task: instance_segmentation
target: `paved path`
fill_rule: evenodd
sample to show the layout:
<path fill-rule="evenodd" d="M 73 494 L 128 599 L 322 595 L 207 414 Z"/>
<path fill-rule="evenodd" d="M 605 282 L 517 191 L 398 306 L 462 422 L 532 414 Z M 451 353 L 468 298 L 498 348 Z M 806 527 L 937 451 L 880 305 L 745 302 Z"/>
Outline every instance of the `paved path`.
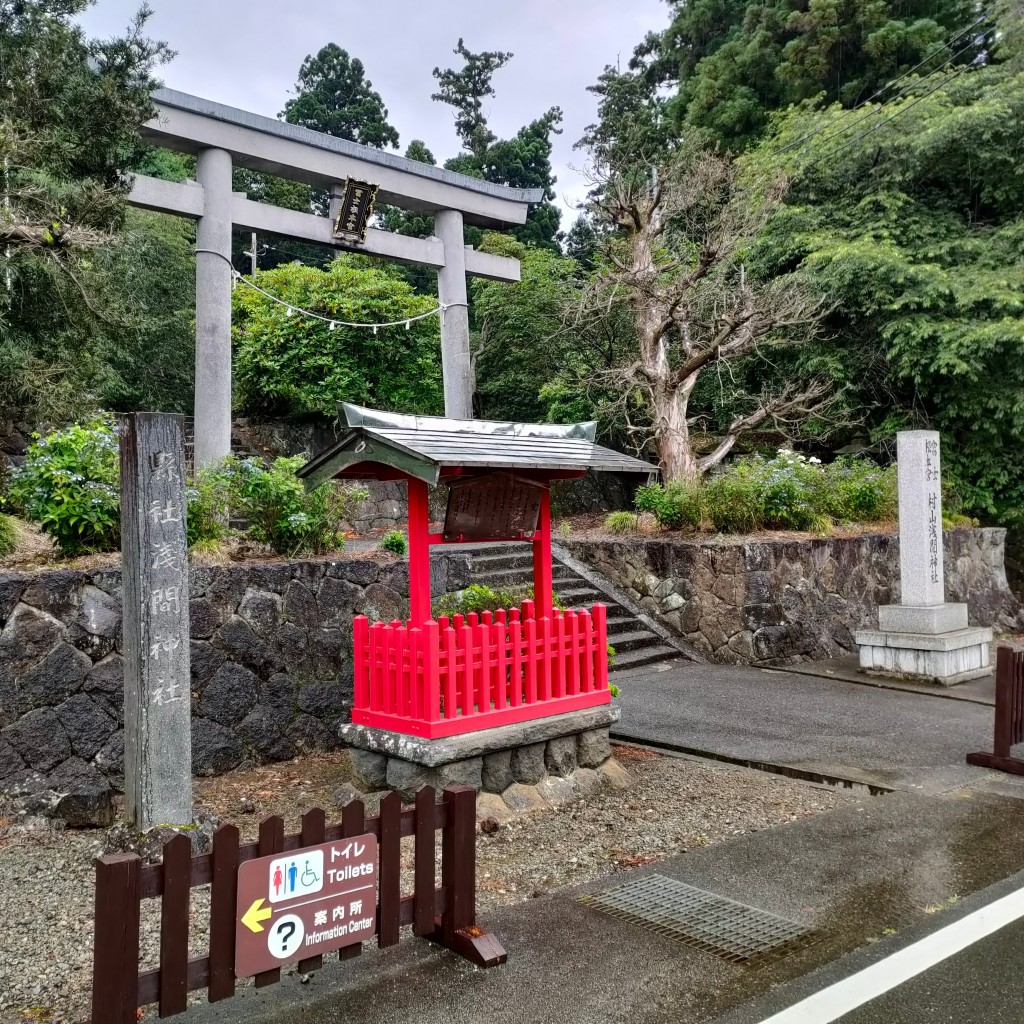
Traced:
<path fill-rule="evenodd" d="M 615 736 L 752 765 L 766 764 L 788 768 L 805 777 L 846 780 L 884 788 L 939 792 L 971 782 L 981 785 L 1000 781 L 994 774 L 965 765 L 966 753 L 992 747 L 993 709 L 986 704 L 939 698 L 912 691 L 887 689 L 781 671 L 716 665 L 680 665 L 658 672 L 631 674 L 620 678 L 622 715 Z"/>

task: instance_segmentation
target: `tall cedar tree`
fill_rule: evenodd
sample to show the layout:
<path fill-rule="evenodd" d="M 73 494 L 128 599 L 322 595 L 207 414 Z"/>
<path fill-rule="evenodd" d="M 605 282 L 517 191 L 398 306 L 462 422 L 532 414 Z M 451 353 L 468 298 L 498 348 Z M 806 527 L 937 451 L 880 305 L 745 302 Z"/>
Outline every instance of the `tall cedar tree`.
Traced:
<path fill-rule="evenodd" d="M 499 140 L 489 128 L 484 110 L 484 100 L 496 94 L 491 82 L 493 75 L 508 63 L 514 54 L 499 51 L 471 52 L 460 37 L 454 53 L 464 60 L 463 68 L 457 69 L 435 67 L 433 73 L 439 84 L 439 89 L 431 99 L 453 106 L 456 114 L 456 129 L 466 152 L 446 162 L 446 168 L 511 187 L 544 189 L 544 199 L 529 211 L 527 223 L 512 232 L 520 241 L 556 248 L 560 214 L 553 202 L 555 178 L 551 168 L 552 135 L 560 133 L 562 110 L 554 106 L 537 119 L 521 128 L 512 139 Z M 471 234 L 470 239 L 476 243 L 480 238 Z"/>
<path fill-rule="evenodd" d="M 334 43 L 328 43 L 317 54 L 307 56 L 300 68 L 293 98 L 287 101 L 281 116 L 289 123 L 375 148 L 399 148 L 399 134 L 388 121 L 388 112 L 380 95 L 372 89 L 372 84 L 365 76 L 364 64 Z"/>

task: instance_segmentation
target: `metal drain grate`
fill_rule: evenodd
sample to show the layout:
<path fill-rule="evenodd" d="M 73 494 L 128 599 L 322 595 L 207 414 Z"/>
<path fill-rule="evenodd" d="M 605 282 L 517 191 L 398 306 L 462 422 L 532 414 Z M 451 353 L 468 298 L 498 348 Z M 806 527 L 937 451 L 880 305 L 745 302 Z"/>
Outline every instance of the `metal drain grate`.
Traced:
<path fill-rule="evenodd" d="M 741 963 L 776 953 L 809 934 L 809 929 L 775 915 L 693 887 L 664 876 L 653 874 L 637 878 L 614 888 L 581 896 L 579 902 L 621 919 L 628 921 L 735 963 Z"/>

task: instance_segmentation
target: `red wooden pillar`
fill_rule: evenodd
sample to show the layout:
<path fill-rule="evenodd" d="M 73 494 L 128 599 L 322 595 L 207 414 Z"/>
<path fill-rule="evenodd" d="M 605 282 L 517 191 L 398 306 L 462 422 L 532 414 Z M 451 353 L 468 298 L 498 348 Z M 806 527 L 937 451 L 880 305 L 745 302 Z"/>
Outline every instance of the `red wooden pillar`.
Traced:
<path fill-rule="evenodd" d="M 541 498 L 538 528 L 533 540 L 534 590 L 535 613 L 537 618 L 550 617 L 552 613 L 552 563 L 551 540 L 550 489 L 545 487 L 541 494 Z"/>
<path fill-rule="evenodd" d="M 408 482 L 408 531 L 410 598 L 410 618 L 414 626 L 420 626 L 431 618 L 430 554 L 428 537 L 429 531 L 428 486 L 423 480 L 410 478 Z"/>

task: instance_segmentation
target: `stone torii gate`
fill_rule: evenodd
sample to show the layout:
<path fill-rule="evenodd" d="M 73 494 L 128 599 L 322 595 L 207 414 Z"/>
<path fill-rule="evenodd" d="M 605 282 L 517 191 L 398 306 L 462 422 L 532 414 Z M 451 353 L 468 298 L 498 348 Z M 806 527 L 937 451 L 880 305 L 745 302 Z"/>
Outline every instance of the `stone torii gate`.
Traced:
<path fill-rule="evenodd" d="M 472 389 L 466 275 L 513 282 L 520 280 L 520 265 L 515 259 L 478 252 L 464 244 L 463 224 L 500 229 L 524 223 L 531 203 L 542 201 L 542 190 L 508 188 L 172 90 L 160 89 L 152 95 L 158 114 L 143 127 L 143 135 L 156 146 L 197 155 L 197 182 L 176 183 L 137 175 L 128 201 L 139 208 L 193 218 L 197 221 L 195 459 L 197 467 L 224 459 L 230 452 L 232 379 L 231 342 L 232 228 L 284 236 L 438 269 L 439 302 L 445 307 L 441 328 L 445 414 L 451 418 L 472 419 Z M 339 193 L 348 177 L 376 184 L 378 202 L 434 216 L 435 234 L 421 240 L 370 228 L 362 243 L 334 237 L 335 199 L 328 218 L 260 203 L 232 191 L 232 167 L 241 166 Z"/>

